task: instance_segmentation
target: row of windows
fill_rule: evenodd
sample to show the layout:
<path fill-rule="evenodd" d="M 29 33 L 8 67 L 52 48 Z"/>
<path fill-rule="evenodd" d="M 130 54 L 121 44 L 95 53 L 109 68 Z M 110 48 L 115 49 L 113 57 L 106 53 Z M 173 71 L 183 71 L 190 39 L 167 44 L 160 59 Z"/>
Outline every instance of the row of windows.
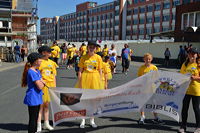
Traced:
<path fill-rule="evenodd" d="M 127 37 L 129 35 L 138 35 L 138 34 L 142 35 L 147 34 L 148 35 L 152 33 L 160 32 L 160 28 L 161 27 L 155 27 L 154 30 L 154 32 L 152 28 L 144 28 L 146 29 L 142 28 L 141 28 L 137 30 L 138 29 L 128 30 L 126 32 Z M 172 29 L 169 27 L 162 27 L 161 31 L 162 30 L 163 31 L 168 31 Z"/>
<path fill-rule="evenodd" d="M 89 10 L 89 14 L 101 13 L 101 12 L 114 9 L 114 5 L 112 3 L 111 5 L 107 5 L 102 7 L 91 9 Z"/>

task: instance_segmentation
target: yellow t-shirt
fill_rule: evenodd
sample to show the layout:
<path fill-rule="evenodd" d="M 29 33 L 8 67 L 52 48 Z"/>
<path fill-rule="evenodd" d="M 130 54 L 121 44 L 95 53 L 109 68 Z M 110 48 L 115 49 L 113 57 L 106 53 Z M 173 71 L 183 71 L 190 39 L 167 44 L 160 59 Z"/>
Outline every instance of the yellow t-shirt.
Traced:
<path fill-rule="evenodd" d="M 99 47 L 98 46 L 95 52 L 98 53 L 96 52 L 101 52 L 101 48 Z"/>
<path fill-rule="evenodd" d="M 45 82 L 54 82 L 55 80 L 55 76 L 57 75 L 57 71 L 56 69 L 58 66 L 56 63 L 51 60 L 50 59 L 46 60 L 43 59 L 39 68 L 40 72 L 41 72 L 42 78 Z M 50 85 L 49 87 L 51 87 Z"/>
<path fill-rule="evenodd" d="M 108 56 L 108 50 L 109 52 L 108 48 L 103 48 L 102 53 L 103 51 L 103 56 Z"/>
<path fill-rule="evenodd" d="M 52 57 L 55 58 L 60 58 L 60 51 L 61 51 L 59 47 L 57 46 L 51 46 L 51 50 L 52 49 L 54 50 L 50 53 L 52 53 Z"/>
<path fill-rule="evenodd" d="M 186 63 L 184 63 L 181 68 L 181 69 L 180 73 L 185 74 L 190 74 L 195 76 L 199 76 L 200 69 L 197 68 L 197 64 L 195 63 L 190 64 L 190 62 L 187 66 L 186 68 L 185 64 Z M 190 84 L 187 90 L 186 94 L 196 96 L 200 96 L 200 81 L 194 80 L 193 79 L 190 83 Z"/>
<path fill-rule="evenodd" d="M 105 62 L 107 71 L 107 73 L 111 73 L 111 67 L 109 62 Z"/>
<path fill-rule="evenodd" d="M 86 55 L 82 56 L 78 65 L 80 68 L 83 68 L 83 71 L 88 72 L 99 72 L 100 69 L 102 69 L 102 59 L 99 55 L 95 54 L 93 56 L 89 56 L 87 53 Z"/>
<path fill-rule="evenodd" d="M 105 75 L 108 73 L 107 68 L 107 64 L 104 62 L 103 61 L 102 68 L 102 75 L 103 79 L 102 77 L 103 81 L 105 81 Z"/>
<path fill-rule="evenodd" d="M 154 71 L 158 71 L 158 68 L 154 65 L 152 64 L 148 67 L 144 65 L 141 66 L 138 71 L 138 77 L 150 72 Z"/>
<path fill-rule="evenodd" d="M 74 48 L 68 48 L 67 51 L 67 57 L 68 59 L 72 59 L 74 55 Z"/>
<path fill-rule="evenodd" d="M 87 46 L 82 46 L 81 48 L 81 52 L 82 56 L 85 55 L 86 55 L 87 51 Z"/>
<path fill-rule="evenodd" d="M 73 56 L 76 55 L 77 49 L 76 47 L 73 47 Z"/>

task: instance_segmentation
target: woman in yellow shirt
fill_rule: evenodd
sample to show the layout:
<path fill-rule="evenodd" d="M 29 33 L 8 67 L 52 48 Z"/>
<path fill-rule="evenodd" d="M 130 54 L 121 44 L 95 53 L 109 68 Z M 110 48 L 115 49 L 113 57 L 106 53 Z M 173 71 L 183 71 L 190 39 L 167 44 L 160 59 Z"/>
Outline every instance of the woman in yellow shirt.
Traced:
<path fill-rule="evenodd" d="M 192 81 L 191 81 L 186 93 L 186 94 L 183 100 L 182 112 L 181 114 L 182 118 L 182 122 L 179 131 L 179 133 L 184 133 L 186 132 L 187 124 L 188 111 L 189 107 L 190 101 L 192 98 L 193 109 L 195 113 L 196 123 L 196 131 L 193 133 L 199 133 L 200 131 L 200 80 L 199 73 L 196 61 L 197 57 L 197 52 L 196 48 L 193 48 L 189 50 L 188 54 L 188 58 L 184 64 L 182 65 L 181 70 L 180 72 L 183 74 L 190 74 L 191 76 Z"/>
<path fill-rule="evenodd" d="M 101 83 L 102 83 L 102 60 L 100 56 L 96 54 L 95 55 L 96 45 L 98 45 L 94 42 L 88 42 L 88 46 L 87 48 L 88 52 L 86 55 L 82 56 L 80 60 L 79 65 L 78 65 L 80 69 L 79 68 L 78 77 L 78 81 L 76 85 L 77 88 L 88 89 L 104 89 L 104 88 Z M 98 127 L 97 126 L 94 121 L 94 117 L 90 118 L 90 125 L 94 128 Z M 85 128 L 85 119 L 82 119 L 82 121 L 80 125 L 80 128 Z"/>
<path fill-rule="evenodd" d="M 81 54 L 81 56 L 82 56 L 86 55 L 87 51 L 87 47 L 84 42 L 83 44 L 82 42 L 82 44 L 79 50 Z"/>
<path fill-rule="evenodd" d="M 158 69 L 155 65 L 151 64 L 152 60 L 153 60 L 153 56 L 149 53 L 147 53 L 145 54 L 143 59 L 145 63 L 143 63 L 145 64 L 141 66 L 138 71 L 138 77 L 139 77 L 147 73 L 155 71 L 158 71 Z M 157 113 L 153 112 L 154 116 L 154 118 L 153 122 L 156 124 L 163 124 L 164 122 L 158 117 Z M 141 125 L 145 124 L 145 114 L 143 110 L 141 112 L 141 117 L 138 122 L 138 124 L 142 124 Z"/>
<path fill-rule="evenodd" d="M 59 47 L 56 45 L 58 45 L 56 41 L 54 41 L 52 47 L 51 45 L 52 53 L 51 51 L 52 55 L 51 56 L 54 62 L 56 62 L 58 65 L 58 60 L 60 57 L 60 51 L 61 51 Z"/>
<path fill-rule="evenodd" d="M 108 55 L 108 51 L 109 51 L 106 44 L 105 44 L 103 49 L 102 52 L 104 57 Z"/>
<path fill-rule="evenodd" d="M 44 129 L 53 130 L 53 128 L 49 123 L 49 109 L 50 97 L 48 87 L 56 87 L 56 77 L 57 73 L 56 68 L 58 67 L 56 63 L 48 58 L 51 56 L 51 52 L 52 50 L 47 46 L 43 46 L 38 49 L 38 52 L 43 55 L 43 58 L 41 64 L 39 68 L 40 71 L 42 76 L 42 80 L 45 82 L 46 86 L 42 88 L 43 94 L 43 103 L 40 107 L 40 109 L 38 119 L 37 128 L 37 132 L 41 132 L 42 129 L 41 124 L 42 115 L 44 115 Z"/>
<path fill-rule="evenodd" d="M 68 60 L 67 65 L 67 69 L 70 69 L 74 67 L 72 66 L 73 64 L 74 50 L 74 49 L 72 45 L 68 45 L 67 54 L 67 58 Z"/>

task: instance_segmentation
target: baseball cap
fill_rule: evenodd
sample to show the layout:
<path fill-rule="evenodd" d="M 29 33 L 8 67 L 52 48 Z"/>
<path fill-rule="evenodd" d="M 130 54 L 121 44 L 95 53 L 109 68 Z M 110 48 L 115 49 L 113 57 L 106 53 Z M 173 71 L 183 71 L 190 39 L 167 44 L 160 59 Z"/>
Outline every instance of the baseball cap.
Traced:
<path fill-rule="evenodd" d="M 33 63 L 37 60 L 43 57 L 42 56 L 42 55 L 38 53 L 34 52 L 30 54 L 29 54 L 27 58 L 27 59 L 29 63 Z"/>
<path fill-rule="evenodd" d="M 92 41 L 88 41 L 88 45 L 92 45 L 97 46 L 98 44 L 96 42 Z"/>
<path fill-rule="evenodd" d="M 41 46 L 38 50 L 39 53 L 45 52 L 43 51 L 50 52 L 54 50 L 47 46 Z"/>

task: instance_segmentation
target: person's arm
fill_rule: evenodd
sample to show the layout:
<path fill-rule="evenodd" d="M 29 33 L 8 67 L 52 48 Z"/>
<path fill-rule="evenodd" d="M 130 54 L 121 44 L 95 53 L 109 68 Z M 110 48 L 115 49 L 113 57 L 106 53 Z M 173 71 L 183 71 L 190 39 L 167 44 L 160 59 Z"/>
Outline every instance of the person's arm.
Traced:
<path fill-rule="evenodd" d="M 79 85 L 78 83 L 78 88 L 82 88 L 82 83 L 81 85 L 82 80 L 81 76 L 82 77 L 83 68 L 80 68 L 78 74 L 78 81 Z"/>
<path fill-rule="evenodd" d="M 37 88 L 41 90 L 45 85 L 42 81 L 43 80 L 37 80 L 34 82 Z"/>
<path fill-rule="evenodd" d="M 104 73 L 105 83 L 105 89 L 108 89 L 108 80 L 107 76 L 109 75 L 105 74 Z"/>

